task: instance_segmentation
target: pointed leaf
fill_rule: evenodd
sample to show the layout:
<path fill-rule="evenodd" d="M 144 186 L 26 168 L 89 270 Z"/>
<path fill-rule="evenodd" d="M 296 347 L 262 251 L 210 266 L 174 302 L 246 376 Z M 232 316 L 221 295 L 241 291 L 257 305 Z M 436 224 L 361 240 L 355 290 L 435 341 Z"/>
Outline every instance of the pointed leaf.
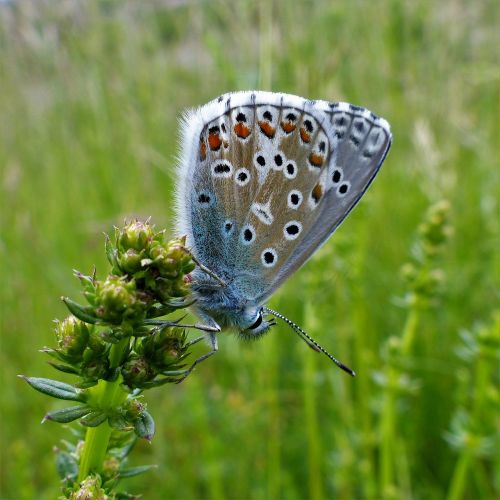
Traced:
<path fill-rule="evenodd" d="M 135 432 L 138 437 L 146 439 L 150 442 L 154 436 L 155 428 L 155 424 L 152 416 L 145 410 L 137 419 L 134 424 L 134 428 Z"/>
<path fill-rule="evenodd" d="M 116 500 L 137 500 L 143 497 L 141 496 L 143 495 L 138 495 L 130 494 L 127 492 L 117 492 L 116 495 Z"/>
<path fill-rule="evenodd" d="M 91 314 L 93 311 L 93 307 L 83 306 L 73 301 L 67 297 L 62 297 L 61 299 L 65 304 L 70 312 L 76 317 L 82 321 L 87 322 L 85 323 L 95 324 L 99 322 L 99 318 Z"/>
<path fill-rule="evenodd" d="M 80 420 L 81 424 L 88 427 L 96 427 L 103 423 L 107 418 L 107 413 L 102 410 L 94 410 Z"/>
<path fill-rule="evenodd" d="M 93 409 L 87 405 L 79 405 L 75 406 L 53 411 L 46 414 L 43 420 L 44 422 L 48 420 L 54 421 L 60 423 L 68 423 L 89 414 Z"/>
<path fill-rule="evenodd" d="M 51 362 L 48 363 L 57 370 L 66 373 L 75 374 L 79 374 L 79 370 L 72 366 L 63 364 L 59 364 Z"/>
<path fill-rule="evenodd" d="M 86 389 L 94 386 L 97 385 L 98 381 L 97 379 L 84 379 L 84 380 L 74 385 L 78 388 L 82 389 Z"/>
<path fill-rule="evenodd" d="M 64 400 L 85 401 L 87 396 L 80 390 L 69 384 L 54 380 L 43 378 L 33 377 L 19 376 L 22 378 L 36 390 L 55 398 Z"/>
<path fill-rule="evenodd" d="M 151 465 L 148 465 L 133 467 L 125 469 L 119 471 L 119 477 L 122 478 L 131 477 L 139 475 L 149 471 L 158 467 L 154 464 Z"/>
<path fill-rule="evenodd" d="M 117 253 L 117 250 L 112 243 L 108 235 L 105 235 L 105 250 L 108 261 L 112 267 L 118 266 L 117 265 L 116 257 Z"/>

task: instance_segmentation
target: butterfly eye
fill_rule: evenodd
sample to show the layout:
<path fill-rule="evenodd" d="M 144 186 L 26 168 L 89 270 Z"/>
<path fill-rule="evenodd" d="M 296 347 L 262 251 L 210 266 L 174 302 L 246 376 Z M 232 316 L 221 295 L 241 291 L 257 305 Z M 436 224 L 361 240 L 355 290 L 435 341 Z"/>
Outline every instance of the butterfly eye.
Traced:
<path fill-rule="evenodd" d="M 261 325 L 263 320 L 263 315 L 262 310 L 263 309 L 259 310 L 258 315 L 256 321 L 247 329 L 249 330 L 253 330 L 257 328 Z"/>

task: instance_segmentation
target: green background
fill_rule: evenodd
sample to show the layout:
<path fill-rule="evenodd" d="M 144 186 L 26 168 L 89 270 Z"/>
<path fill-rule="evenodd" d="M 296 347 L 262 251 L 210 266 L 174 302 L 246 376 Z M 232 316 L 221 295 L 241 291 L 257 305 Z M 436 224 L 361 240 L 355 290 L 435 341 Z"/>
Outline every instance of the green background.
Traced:
<path fill-rule="evenodd" d="M 220 339 L 220 351 L 182 384 L 157 389 L 146 396 L 158 427 L 152 445 L 141 443 L 133 453 L 132 464 L 158 463 L 157 470 L 127 481 L 123 486 L 148 498 L 320 499 L 325 498 L 493 498 L 500 494 L 497 356 L 460 356 L 462 330 L 494 332 L 498 325 L 498 218 L 500 138 L 500 10 L 496 1 L 230 1 L 164 1 L 16 1 L 0 3 L 1 335 L 1 497 L 7 499 L 55 498 L 59 489 L 51 448 L 70 436 L 69 430 L 53 423 L 39 424 L 44 413 L 61 405 L 27 387 L 16 375 L 56 376 L 37 349 L 54 343 L 51 321 L 67 314 L 58 297 L 64 294 L 79 300 L 79 286 L 71 270 L 106 272 L 102 234 L 129 217 L 151 217 L 158 228 L 172 228 L 174 171 L 180 113 L 230 90 L 253 89 L 284 91 L 308 97 L 347 101 L 371 109 L 391 122 L 395 144 L 370 191 L 328 244 L 276 294 L 270 305 L 301 325 L 324 346 L 359 373 L 353 380 L 306 346 L 282 324 L 259 342 L 246 344 L 229 335 Z M 387 341 L 401 336 L 409 312 L 400 303 L 407 290 L 399 269 L 410 259 L 418 228 L 429 206 L 442 199 L 449 200 L 454 233 L 439 265 L 446 275 L 440 302 L 421 313 L 411 352 L 396 371 L 411 381 L 412 390 L 396 392 L 383 381 L 388 368 Z M 389 397 L 393 398 L 390 439 L 381 431 L 381 412 Z M 470 420 L 465 434 L 451 424 L 465 414 Z"/>

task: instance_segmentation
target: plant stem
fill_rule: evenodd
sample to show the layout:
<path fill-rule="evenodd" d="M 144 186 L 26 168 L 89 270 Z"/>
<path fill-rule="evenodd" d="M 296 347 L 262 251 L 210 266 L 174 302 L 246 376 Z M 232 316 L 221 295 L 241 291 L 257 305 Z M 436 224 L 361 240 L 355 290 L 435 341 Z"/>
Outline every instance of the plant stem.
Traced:
<path fill-rule="evenodd" d="M 451 482 L 450 488 L 448 493 L 447 500 L 458 500 L 464 497 L 464 493 L 465 485 L 467 477 L 469 466 L 471 460 L 471 456 L 469 452 L 465 452 L 461 454 L 455 467 Z"/>
<path fill-rule="evenodd" d="M 404 328 L 402 336 L 401 349 L 401 354 L 405 355 L 409 354 L 410 351 L 415 339 L 420 316 L 418 307 L 412 307 L 408 315 Z"/>
<path fill-rule="evenodd" d="M 395 455 L 394 451 L 394 428 L 396 424 L 396 388 L 400 372 L 398 368 L 393 366 L 389 366 L 386 373 L 386 392 L 381 417 L 381 457 L 380 472 L 381 492 L 384 496 L 394 485 L 394 460 Z M 408 355 L 414 342 L 416 335 L 420 317 L 420 310 L 416 307 L 412 307 L 409 312 L 406 320 L 402 335 L 401 346 L 401 355 Z"/>
<path fill-rule="evenodd" d="M 78 480 L 81 481 L 87 477 L 90 471 L 99 470 L 104 460 L 112 430 L 107 421 L 96 427 L 88 427 L 86 434 L 85 441 L 80 463 Z M 112 382 L 101 380 L 95 389 L 95 396 L 98 407 L 102 409 L 110 409 L 116 407 L 126 399 L 127 393 L 120 388 L 121 379 L 121 375 Z M 129 343 L 129 338 L 125 338 L 117 344 L 112 345 L 110 353 L 110 368 L 117 368 L 123 354 Z"/>

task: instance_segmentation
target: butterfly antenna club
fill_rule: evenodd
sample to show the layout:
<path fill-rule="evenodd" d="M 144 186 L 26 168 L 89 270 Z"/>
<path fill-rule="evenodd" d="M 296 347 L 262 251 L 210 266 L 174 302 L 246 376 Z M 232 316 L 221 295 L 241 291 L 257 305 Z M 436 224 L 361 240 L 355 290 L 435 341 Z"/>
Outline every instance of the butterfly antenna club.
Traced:
<path fill-rule="evenodd" d="M 323 353 L 341 369 L 346 372 L 350 375 L 354 377 L 356 373 L 333 356 L 316 341 L 301 328 L 293 322 L 283 315 L 269 308 L 265 307 L 262 309 L 267 313 L 280 319 L 287 323 L 307 345 L 317 352 Z"/>

